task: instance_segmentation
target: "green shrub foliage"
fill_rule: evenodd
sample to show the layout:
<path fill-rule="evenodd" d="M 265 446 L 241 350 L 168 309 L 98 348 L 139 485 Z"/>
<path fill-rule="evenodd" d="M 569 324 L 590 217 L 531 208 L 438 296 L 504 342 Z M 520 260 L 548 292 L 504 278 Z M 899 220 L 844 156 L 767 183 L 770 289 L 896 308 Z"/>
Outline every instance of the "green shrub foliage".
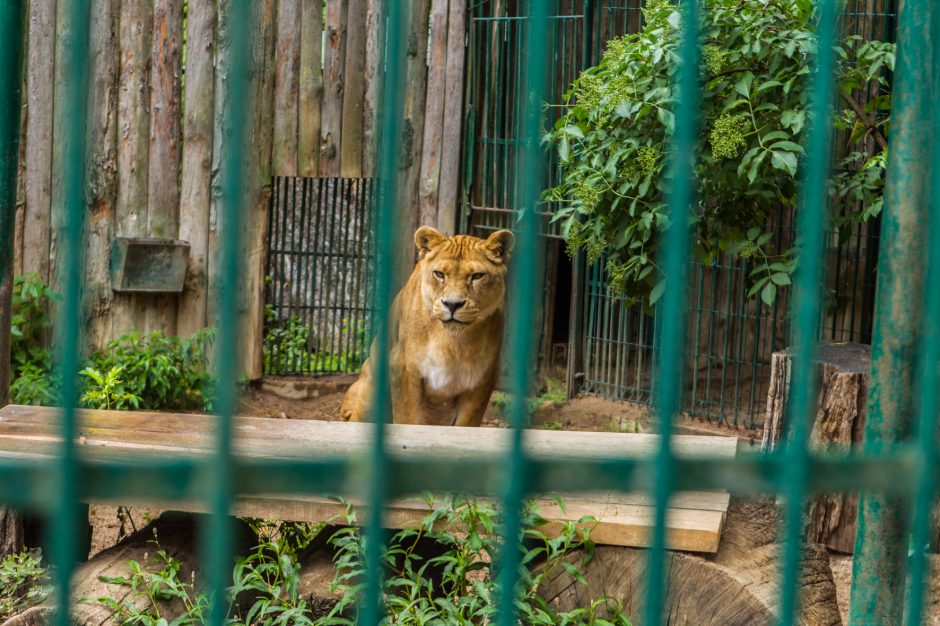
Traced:
<path fill-rule="evenodd" d="M 806 135 L 808 102 L 815 45 L 813 3 L 808 0 L 706 0 L 702 1 L 701 124 L 695 170 L 698 200 L 692 213 L 694 255 L 704 263 L 710 263 L 723 251 L 752 259 L 751 295 L 759 293 L 765 302 L 772 303 L 778 286 L 789 284 L 799 256 L 799 239 L 793 248 L 775 250 L 767 222 L 774 211 L 795 206 Z M 568 93 L 564 113 L 544 139 L 558 151 L 562 177 L 559 185 L 547 191 L 544 199 L 560 203 L 554 219 L 560 220 L 569 251 L 585 250 L 590 263 L 606 258 L 611 288 L 629 298 L 655 302 L 664 291 L 664 277 L 657 264 L 662 233 L 668 224 L 666 206 L 669 135 L 674 131 L 675 74 L 680 62 L 680 10 L 671 0 L 649 0 L 644 10 L 645 25 L 639 33 L 610 40 L 600 64 L 581 73 Z M 845 158 L 829 182 L 835 227 L 876 215 L 881 209 L 889 103 L 883 70 L 893 70 L 895 51 L 894 45 L 853 36 L 841 39 L 836 47 L 838 100 L 832 118 L 833 127 L 846 131 Z"/>

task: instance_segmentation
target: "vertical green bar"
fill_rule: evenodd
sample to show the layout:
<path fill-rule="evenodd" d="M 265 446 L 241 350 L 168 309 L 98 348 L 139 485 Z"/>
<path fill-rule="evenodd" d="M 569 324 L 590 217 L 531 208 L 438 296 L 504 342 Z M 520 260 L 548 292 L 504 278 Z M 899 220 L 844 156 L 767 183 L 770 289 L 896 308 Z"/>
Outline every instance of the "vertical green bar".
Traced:
<path fill-rule="evenodd" d="M 360 612 L 360 623 L 367 625 L 379 624 L 383 612 L 381 607 L 383 546 L 383 511 L 388 492 L 388 463 L 385 447 L 385 424 L 389 421 L 390 409 L 388 348 L 390 332 L 388 311 L 394 296 L 395 250 L 399 242 L 397 192 L 398 159 L 402 131 L 404 54 L 405 18 L 410 6 L 403 0 L 395 0 L 389 4 L 385 36 L 385 73 L 383 77 L 381 119 L 379 140 L 375 246 L 375 266 L 374 285 L 377 355 L 373 365 L 376 389 L 373 444 L 369 474 L 368 498 L 369 508 L 365 550 L 367 574 L 365 595 Z"/>
<path fill-rule="evenodd" d="M 837 0 L 821 0 L 817 5 L 817 51 L 810 95 L 809 122 L 805 144 L 806 155 L 803 165 L 797 232 L 801 234 L 803 242 L 798 273 L 795 280 L 793 296 L 796 304 L 794 343 L 796 347 L 796 360 L 793 370 L 791 387 L 792 394 L 788 408 L 789 437 L 782 451 L 782 492 L 786 498 L 785 521 L 785 544 L 780 612 L 780 623 L 788 626 L 794 622 L 798 602 L 797 588 L 802 540 L 802 509 L 807 480 L 808 458 L 807 442 L 811 412 L 814 408 L 815 384 L 811 362 L 815 349 L 817 323 L 819 319 L 823 245 L 827 219 L 827 183 L 830 160 L 831 102 L 834 83 L 833 72 L 835 55 L 833 50 L 837 26 Z"/>
<path fill-rule="evenodd" d="M 88 0 L 74 0 L 68 5 L 67 23 L 58 25 L 58 33 L 65 55 L 62 66 L 62 97 L 69 115 L 63 116 L 65 127 L 57 138 L 64 143 L 61 162 L 56 165 L 62 169 L 65 228 L 61 259 L 63 302 L 58 310 L 57 333 L 59 340 L 58 364 L 62 383 L 60 399 L 62 410 L 61 437 L 56 484 L 56 514 L 50 529 L 58 604 L 55 623 L 64 626 L 70 624 L 69 613 L 70 579 L 78 554 L 78 529 L 75 437 L 76 405 L 78 400 L 77 375 L 79 361 L 80 311 L 83 242 L 85 153 L 84 138 L 87 104 L 89 6 Z"/>
<path fill-rule="evenodd" d="M 510 425 L 512 429 L 511 444 L 507 460 L 508 476 L 503 495 L 503 529 L 504 545 L 500 556 L 499 625 L 512 626 L 517 624 L 515 600 L 520 562 L 518 539 L 520 530 L 522 501 L 527 488 L 529 467 L 522 448 L 523 428 L 527 419 L 526 400 L 530 359 L 534 354 L 534 335 L 535 305 L 541 301 L 541 272 L 536 262 L 543 257 L 539 252 L 537 207 L 546 171 L 544 156 L 539 147 L 540 125 L 542 105 L 545 101 L 547 67 L 544 61 L 549 55 L 548 2 L 529 2 L 525 24 L 525 44 L 521 54 L 525 69 L 520 94 L 523 125 L 522 142 L 518 154 L 517 171 L 522 182 L 518 206 L 522 212 L 518 241 L 514 257 L 509 291 L 511 302 L 509 321 L 510 353 L 514 356 L 516 366 L 512 372 Z"/>
<path fill-rule="evenodd" d="M 925 291 L 922 331 L 920 339 L 922 346 L 919 381 L 920 401 L 918 413 L 918 445 L 922 464 L 916 498 L 914 503 L 907 613 L 907 626 L 920 626 L 923 620 L 925 584 L 930 574 L 925 547 L 930 538 L 931 514 L 936 486 L 935 474 L 937 465 L 936 430 L 936 417 L 938 413 L 937 365 L 940 361 L 940 292 L 936 286 L 940 284 L 940 190 L 935 183 L 931 188 L 929 221 L 928 260 L 926 285 L 933 286 Z M 931 160 L 932 181 L 940 181 L 940 107 L 934 106 L 932 110 L 933 141 Z M 931 15 L 932 35 L 931 40 L 936 41 L 936 34 L 940 32 L 940 11 L 934 10 Z M 940 72 L 935 70 L 929 85 L 940 91 Z"/>
<path fill-rule="evenodd" d="M 864 450 L 878 455 L 912 436 L 916 402 L 914 394 L 916 366 L 922 347 L 918 333 L 922 328 L 922 310 L 927 239 L 928 206 L 932 172 L 933 110 L 935 106 L 936 65 L 934 15 L 939 10 L 932 0 L 910 0 L 899 3 L 898 47 L 892 94 L 891 128 L 878 268 L 875 324 L 872 345 L 872 371 L 865 422 Z M 864 493 L 860 499 L 849 620 L 853 626 L 895 624 L 902 621 L 905 578 L 905 559 L 908 550 L 907 505 L 898 495 Z M 936 325 L 937 319 L 925 318 Z"/>
<path fill-rule="evenodd" d="M 221 209 L 222 237 L 220 254 L 221 280 L 219 291 L 219 318 L 217 403 L 216 410 L 218 416 L 215 451 L 209 462 L 209 504 L 212 515 L 202 534 L 207 575 L 205 582 L 211 593 L 210 624 L 220 626 L 226 621 L 228 605 L 224 590 L 230 581 L 231 535 L 229 512 L 233 493 L 231 443 L 232 416 L 235 410 L 239 343 L 238 319 L 239 285 L 241 270 L 240 256 L 245 174 L 244 157 L 248 114 L 246 101 L 249 88 L 250 40 L 250 14 L 252 3 L 248 0 L 227 0 L 221 4 L 220 18 L 228 35 L 228 47 L 224 70 L 229 97 L 225 120 L 225 140 L 221 162 Z"/>
<path fill-rule="evenodd" d="M 11 330 L 11 304 L 12 296 L 14 232 L 23 80 L 23 55 L 25 44 L 25 14 L 26 0 L 11 0 L 0 4 L 0 52 L 0 364 L 4 365 L 0 370 L 0 406 L 7 404 L 10 370 L 6 365 L 10 362 Z"/>
<path fill-rule="evenodd" d="M 682 17 L 681 61 L 677 77 L 676 129 L 670 140 L 669 178 L 672 182 L 672 190 L 668 198 L 670 223 L 666 236 L 662 262 L 668 287 L 664 293 L 662 305 L 657 308 L 656 319 L 661 321 L 661 353 L 656 394 L 661 426 L 660 445 L 654 459 L 655 481 L 653 492 L 656 508 L 651 550 L 649 554 L 648 581 L 645 623 L 651 626 L 661 623 L 664 603 L 665 566 L 666 510 L 674 482 L 674 459 L 672 449 L 672 419 L 679 407 L 679 382 L 685 330 L 690 213 L 695 197 L 694 171 L 700 102 L 699 85 L 699 46 L 700 10 L 698 0 L 690 0 L 679 4 Z"/>

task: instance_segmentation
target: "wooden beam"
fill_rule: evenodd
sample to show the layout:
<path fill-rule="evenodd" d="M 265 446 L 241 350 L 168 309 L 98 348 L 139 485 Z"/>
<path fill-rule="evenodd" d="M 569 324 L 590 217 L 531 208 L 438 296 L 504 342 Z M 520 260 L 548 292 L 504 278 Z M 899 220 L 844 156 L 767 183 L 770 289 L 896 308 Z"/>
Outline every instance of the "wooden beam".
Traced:
<path fill-rule="evenodd" d="M 420 224 L 439 228 L 438 219 L 438 197 L 442 152 L 449 149 L 459 149 L 459 147 L 442 145 L 446 87 L 445 79 L 447 60 L 448 14 L 448 0 L 432 0 L 430 12 L 430 37 L 423 145 L 421 155 L 421 165 L 418 183 L 418 206 Z"/>
<path fill-rule="evenodd" d="M 298 114 L 300 81 L 300 67 L 302 40 L 302 3 L 298 0 L 279 0 L 277 4 L 277 41 L 274 85 L 273 174 L 283 176 L 296 176 L 298 172 L 298 134 L 299 118 Z"/>
<path fill-rule="evenodd" d="M 301 18 L 301 46 L 298 124 L 299 131 L 298 148 L 298 172 L 300 176 L 315 177 L 319 172 L 319 163 L 321 116 L 321 102 L 323 91 L 322 57 L 323 37 L 323 15 L 321 2 L 303 2 Z"/>
<path fill-rule="evenodd" d="M 362 174 L 363 132 L 364 99 L 365 79 L 364 74 L 366 58 L 367 22 L 367 11 L 366 0 L 350 0 L 348 4 L 342 116 L 342 134 L 343 140 L 340 146 L 340 176 L 359 178 Z"/>
<path fill-rule="evenodd" d="M 212 0 L 189 0 L 187 19 L 187 52 L 185 94 L 182 128 L 183 144 L 179 238 L 190 243 L 190 251 L 184 291 L 179 297 L 177 316 L 177 331 L 180 336 L 188 336 L 207 325 L 209 220 L 212 174 L 213 116 L 215 92 L 215 45 L 217 18 L 216 3 Z"/>
<path fill-rule="evenodd" d="M 345 62 L 345 51 L 347 32 L 347 8 L 345 0 L 326 0 L 325 49 L 323 76 L 324 89 L 322 105 L 320 147 L 320 176 L 338 176 L 340 172 L 340 158 L 342 123 Z"/>
<path fill-rule="evenodd" d="M 27 68 L 27 88 L 25 93 L 28 113 L 26 125 L 25 180 L 26 204 L 23 233 L 23 270 L 28 273 L 36 272 L 45 283 L 49 281 L 50 230 L 53 120 L 53 81 L 55 74 L 55 45 L 56 1 L 49 0 L 42 2 L 30 2 Z"/>
<path fill-rule="evenodd" d="M 444 113 L 441 160 L 438 190 L 438 227 L 444 232 L 456 234 L 458 210 L 458 196 L 462 143 L 462 128 L 464 112 L 464 105 L 466 14 L 466 3 L 461 0 L 451 0 L 448 19 L 447 50 Z"/>
<path fill-rule="evenodd" d="M 117 187 L 117 96 L 119 63 L 118 36 L 119 0 L 98 0 L 91 4 L 91 30 L 90 34 L 91 82 L 86 140 L 89 153 L 87 164 L 88 206 L 85 245 L 85 266 L 82 305 L 82 323 L 85 330 L 85 348 L 88 353 L 105 347 L 111 338 L 111 316 L 110 255 L 113 236 Z"/>

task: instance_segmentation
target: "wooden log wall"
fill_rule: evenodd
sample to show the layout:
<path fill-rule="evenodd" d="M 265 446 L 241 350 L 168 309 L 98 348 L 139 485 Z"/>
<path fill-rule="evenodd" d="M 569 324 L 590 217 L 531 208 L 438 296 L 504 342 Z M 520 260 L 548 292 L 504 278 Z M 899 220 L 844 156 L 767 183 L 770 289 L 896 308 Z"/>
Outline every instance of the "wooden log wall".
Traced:
<path fill-rule="evenodd" d="M 218 319 L 214 304 L 221 225 L 219 217 L 219 166 L 226 135 L 225 108 L 231 98 L 247 98 L 251 107 L 245 182 L 246 214 L 242 229 L 244 274 L 239 315 L 244 328 L 243 371 L 251 377 L 261 376 L 264 264 L 271 175 L 374 177 L 384 49 L 384 3 L 380 0 L 263 0 L 252 3 L 253 23 L 251 88 L 247 94 L 228 94 L 224 77 L 226 47 L 225 20 L 230 0 L 189 0 L 185 10 L 178 0 L 92 0 L 88 118 L 85 125 L 88 159 L 83 324 L 86 351 L 102 348 L 112 339 L 132 331 L 188 335 Z M 455 231 L 463 101 L 465 0 L 419 0 L 413 3 L 406 40 L 387 44 L 408 47 L 406 114 L 400 198 L 403 215 L 402 245 L 410 251 L 412 231 L 420 222 Z M 22 174 L 14 253 L 17 273 L 36 273 L 56 289 L 62 269 L 59 260 L 62 197 L 59 164 L 64 153 L 60 131 L 69 113 L 61 108 L 63 36 L 68 30 L 66 0 L 31 0 L 29 12 Z M 110 248 L 114 237 L 156 237 L 186 240 L 191 246 L 184 292 L 155 295 L 113 293 L 110 286 Z"/>

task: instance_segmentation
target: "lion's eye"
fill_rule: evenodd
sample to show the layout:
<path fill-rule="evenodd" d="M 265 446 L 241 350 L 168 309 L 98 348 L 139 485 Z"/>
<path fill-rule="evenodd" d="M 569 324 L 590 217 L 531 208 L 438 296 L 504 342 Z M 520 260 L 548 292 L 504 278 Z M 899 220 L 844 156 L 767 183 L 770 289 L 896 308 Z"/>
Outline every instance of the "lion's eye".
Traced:
<path fill-rule="evenodd" d="M 436 270 L 434 271 L 433 272 L 433 276 L 439 280 L 444 280 L 445 276 L 443 272 Z"/>
<path fill-rule="evenodd" d="M 478 273 L 473 273 L 471 276 L 471 280 L 474 281 L 480 280 L 480 279 L 484 278 L 486 274 L 482 272 L 476 272 Z"/>

